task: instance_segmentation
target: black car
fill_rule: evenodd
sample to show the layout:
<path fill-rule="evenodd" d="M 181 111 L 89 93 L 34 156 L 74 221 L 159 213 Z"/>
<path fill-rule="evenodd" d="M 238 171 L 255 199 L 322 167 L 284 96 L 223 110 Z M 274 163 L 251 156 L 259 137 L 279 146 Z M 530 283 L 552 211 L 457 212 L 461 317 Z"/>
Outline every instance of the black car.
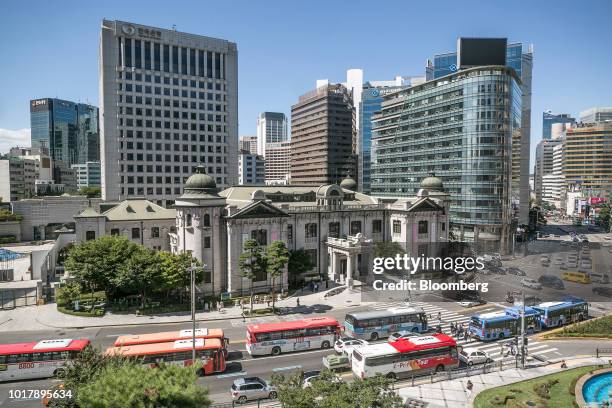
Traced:
<path fill-rule="evenodd" d="M 610 287 L 595 287 L 591 290 L 594 294 L 606 297 L 612 298 L 612 288 Z"/>
<path fill-rule="evenodd" d="M 533 306 L 542 303 L 542 299 L 536 296 L 525 296 L 525 306 Z"/>
<path fill-rule="evenodd" d="M 506 270 L 502 267 L 493 266 L 489 268 L 489 271 L 494 274 L 504 275 L 506 274 Z"/>
<path fill-rule="evenodd" d="M 548 287 L 555 289 L 560 290 L 564 289 L 564 285 L 562 280 L 559 278 L 553 275 L 543 275 L 538 278 L 538 282 L 543 286 Z"/>
<path fill-rule="evenodd" d="M 521 276 L 526 276 L 526 272 L 517 267 L 508 267 L 507 269 L 507 273 L 512 275 Z"/>

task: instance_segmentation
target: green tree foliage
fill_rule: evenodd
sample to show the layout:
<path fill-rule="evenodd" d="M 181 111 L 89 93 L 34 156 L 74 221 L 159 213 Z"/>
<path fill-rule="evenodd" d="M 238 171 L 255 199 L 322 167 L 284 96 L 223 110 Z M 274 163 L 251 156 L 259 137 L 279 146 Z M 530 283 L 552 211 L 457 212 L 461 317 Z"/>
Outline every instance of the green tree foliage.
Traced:
<path fill-rule="evenodd" d="M 161 271 L 160 271 L 162 279 L 158 289 L 168 297 L 172 291 L 178 288 L 188 287 L 190 284 L 190 274 L 187 269 L 194 263 L 198 266 L 202 266 L 188 253 L 173 254 L 168 252 L 158 252 L 157 254 L 160 265 Z M 196 274 L 196 282 L 201 282 L 203 278 L 203 270 L 198 267 Z"/>
<path fill-rule="evenodd" d="M 598 217 L 598 222 L 601 227 L 607 232 L 609 230 L 610 226 L 610 222 L 611 212 L 610 205 L 606 203 L 606 204 L 601 205 L 599 210 Z"/>
<path fill-rule="evenodd" d="M 406 252 L 398 242 L 377 242 L 374 247 L 374 252 L 373 256 L 376 257 L 388 258 L 393 257 L 393 258 L 398 254 L 402 255 Z"/>
<path fill-rule="evenodd" d="M 272 282 L 272 309 L 275 310 L 275 305 L 276 297 L 275 288 L 276 278 L 281 277 L 283 272 L 289 261 L 290 252 L 282 241 L 274 241 L 267 249 L 266 260 L 267 258 L 267 271 L 271 278 Z"/>
<path fill-rule="evenodd" d="M 399 408 L 404 406 L 402 398 L 391 389 L 391 383 L 389 379 L 379 376 L 363 380 L 356 380 L 349 383 L 341 381 L 335 374 L 329 371 L 323 371 L 320 378 L 312 382 L 312 387 L 302 388 L 302 379 L 299 374 L 286 378 L 281 375 L 273 377 L 273 382 L 278 388 L 278 399 L 285 406 L 295 408 Z"/>
<path fill-rule="evenodd" d="M 114 283 L 116 287 L 120 288 L 125 292 L 140 294 L 142 308 L 145 309 L 147 296 L 163 283 L 163 277 L 160 272 L 160 261 L 156 252 L 143 246 L 137 246 L 125 263 L 118 269 L 114 279 Z"/>
<path fill-rule="evenodd" d="M 57 289 L 55 297 L 56 303 L 61 306 L 66 306 L 71 304 L 75 300 L 79 299 L 81 294 L 81 289 L 79 284 L 75 282 L 70 282 Z"/>
<path fill-rule="evenodd" d="M 313 263 L 311 258 L 306 251 L 302 249 L 298 249 L 290 252 L 288 264 L 289 280 L 293 283 L 297 282 L 300 276 L 312 270 L 316 265 Z"/>
<path fill-rule="evenodd" d="M 69 253 L 65 263 L 65 269 L 81 283 L 84 287 L 88 287 L 92 293 L 96 290 L 104 290 L 111 299 L 117 293 L 116 278 L 118 271 L 123 270 L 135 251 L 138 249 L 138 245 L 129 241 L 126 237 L 116 236 L 104 236 L 97 239 L 84 242 L 74 247 Z"/>
<path fill-rule="evenodd" d="M 64 374 L 62 388 L 72 392 L 72 398 L 50 400 L 49 406 L 53 408 L 138 407 L 209 407 L 211 403 L 205 388 L 196 386 L 196 367 L 181 367 L 173 365 L 166 365 L 153 369 L 119 356 L 106 356 L 92 348 L 88 348 L 67 366 Z"/>
<path fill-rule="evenodd" d="M 19 221 L 23 218 L 22 217 L 21 215 L 12 213 L 10 210 L 6 209 L 0 209 L 0 222 L 7 221 Z"/>
<path fill-rule="evenodd" d="M 83 187 L 78 191 L 78 195 L 83 195 L 88 197 L 89 198 L 96 198 L 101 197 L 101 188 L 99 187 Z"/>
<path fill-rule="evenodd" d="M 244 242 L 244 249 L 239 258 L 239 268 L 242 276 L 250 281 L 250 311 L 253 312 L 253 283 L 256 278 L 263 275 L 266 271 L 266 261 L 261 248 L 256 240 L 250 239 Z"/>

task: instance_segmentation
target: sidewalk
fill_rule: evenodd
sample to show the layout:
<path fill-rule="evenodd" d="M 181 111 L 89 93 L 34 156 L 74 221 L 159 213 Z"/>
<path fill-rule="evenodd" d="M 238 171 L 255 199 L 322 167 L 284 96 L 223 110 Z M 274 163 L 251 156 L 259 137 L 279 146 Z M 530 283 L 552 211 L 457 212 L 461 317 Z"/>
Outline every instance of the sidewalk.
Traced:
<path fill-rule="evenodd" d="M 180 312 L 158 315 L 115 314 L 109 313 L 102 317 L 83 317 L 70 315 L 59 312 L 54 303 L 40 306 L 30 306 L 17 308 L 0 312 L 0 331 L 21 331 L 99 327 L 186 322 L 191 321 L 191 312 Z M 360 304 L 359 297 L 353 292 L 346 290 L 336 295 L 325 297 L 326 293 L 337 288 L 313 293 L 307 290 L 295 294 L 291 297 L 276 302 L 276 308 L 287 308 L 287 313 L 307 313 L 311 311 L 326 311 L 348 307 Z M 209 321 L 235 319 L 242 319 L 242 309 L 238 307 L 228 307 L 222 311 L 196 312 L 196 321 Z M 254 309 L 266 308 L 267 304 L 254 304 Z M 299 296 L 300 307 L 296 305 Z"/>
<path fill-rule="evenodd" d="M 476 396 L 486 389 L 526 380 L 560 371 L 560 363 L 549 364 L 549 365 L 530 368 L 524 370 L 515 368 L 483 374 L 474 375 L 457 379 L 437 382 L 432 384 L 424 384 L 412 387 L 398 388 L 398 393 L 403 399 L 419 400 L 427 403 L 427 408 L 458 408 L 471 407 Z M 582 357 L 571 360 L 566 358 L 566 363 L 569 368 L 595 364 L 607 364 L 608 360 L 591 357 Z M 472 392 L 467 390 L 466 384 L 469 379 L 473 384 Z"/>

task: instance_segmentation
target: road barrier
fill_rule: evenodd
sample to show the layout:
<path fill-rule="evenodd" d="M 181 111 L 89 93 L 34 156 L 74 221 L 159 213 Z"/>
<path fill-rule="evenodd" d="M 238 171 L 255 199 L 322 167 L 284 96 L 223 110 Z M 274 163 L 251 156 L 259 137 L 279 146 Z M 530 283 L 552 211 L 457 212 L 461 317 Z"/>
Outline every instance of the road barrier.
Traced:
<path fill-rule="evenodd" d="M 612 356 L 612 348 L 596 348 L 596 357 L 598 358 L 601 356 Z"/>

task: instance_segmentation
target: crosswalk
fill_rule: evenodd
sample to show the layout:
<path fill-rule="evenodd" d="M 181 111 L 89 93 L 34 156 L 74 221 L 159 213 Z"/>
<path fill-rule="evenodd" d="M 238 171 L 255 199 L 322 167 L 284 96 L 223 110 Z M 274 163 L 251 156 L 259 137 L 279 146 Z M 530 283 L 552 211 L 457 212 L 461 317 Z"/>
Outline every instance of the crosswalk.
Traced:
<path fill-rule="evenodd" d="M 410 306 L 421 307 L 429 316 L 429 323 L 430 327 L 434 327 L 438 325 L 437 317 L 439 312 L 441 319 L 441 328 L 444 333 L 451 333 L 450 329 L 451 323 L 463 325 L 464 329 L 468 328 L 470 317 L 453 311 L 450 311 L 439 306 L 423 302 L 412 302 Z M 457 339 L 457 344 L 471 350 L 476 350 L 486 352 L 495 361 L 501 360 L 508 351 L 502 346 L 509 341 L 508 339 L 483 342 L 470 337 L 466 339 L 462 338 Z M 527 355 L 542 359 L 549 359 L 559 356 L 558 349 L 544 342 L 536 341 L 529 341 L 527 348 Z M 391 302 L 379 303 L 369 307 L 374 310 L 383 310 L 395 307 L 406 307 L 406 303 L 400 301 L 396 302 Z M 478 314 L 491 312 L 501 310 L 501 307 L 493 306 L 482 309 L 478 309 Z"/>

